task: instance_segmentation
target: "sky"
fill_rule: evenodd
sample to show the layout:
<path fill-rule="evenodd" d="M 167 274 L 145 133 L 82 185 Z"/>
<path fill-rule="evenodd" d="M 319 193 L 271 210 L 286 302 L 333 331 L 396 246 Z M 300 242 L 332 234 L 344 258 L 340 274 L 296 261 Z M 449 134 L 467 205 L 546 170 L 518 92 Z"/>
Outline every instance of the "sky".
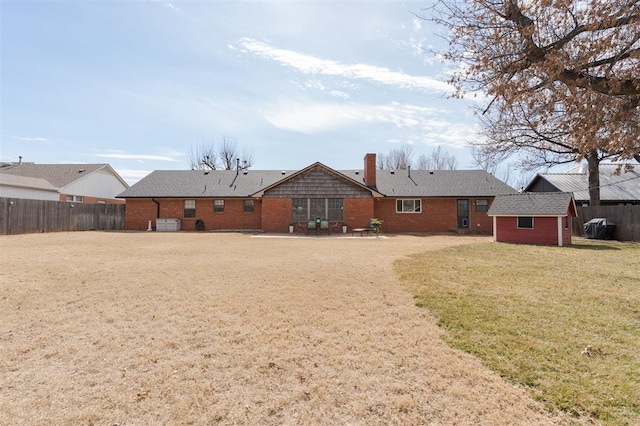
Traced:
<path fill-rule="evenodd" d="M 449 69 L 429 51 L 445 43 L 431 23 L 417 17 L 432 0 L 417 2 L 383 1 L 64 1 L 0 0 L 1 62 L 0 89 L 0 161 L 47 163 L 109 163 L 130 185 L 154 170 L 189 169 L 189 153 L 203 143 L 218 143 L 226 137 L 253 156 L 253 169 L 299 170 L 318 161 L 337 170 L 362 168 L 365 153 L 384 153 L 408 144 L 415 158 L 440 146 L 458 159 L 458 169 L 475 168 L 468 142 L 477 138 L 478 124 L 470 100 L 452 99 L 452 88 L 445 83 Z"/>

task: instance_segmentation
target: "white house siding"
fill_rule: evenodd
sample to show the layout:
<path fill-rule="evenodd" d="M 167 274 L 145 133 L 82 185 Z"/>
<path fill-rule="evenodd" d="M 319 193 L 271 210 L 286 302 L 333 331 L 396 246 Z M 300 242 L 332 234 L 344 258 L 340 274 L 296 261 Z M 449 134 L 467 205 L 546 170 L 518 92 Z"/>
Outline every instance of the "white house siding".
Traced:
<path fill-rule="evenodd" d="M 99 198 L 112 199 L 128 188 L 115 176 L 107 171 L 100 171 L 100 170 L 89 174 L 63 187 L 60 192 L 71 195 L 81 195 Z"/>
<path fill-rule="evenodd" d="M 59 193 L 56 191 L 51 191 L 27 188 L 19 188 L 7 186 L 0 185 L 0 197 L 5 198 L 30 199 L 35 200 L 40 200 L 59 201 Z"/>

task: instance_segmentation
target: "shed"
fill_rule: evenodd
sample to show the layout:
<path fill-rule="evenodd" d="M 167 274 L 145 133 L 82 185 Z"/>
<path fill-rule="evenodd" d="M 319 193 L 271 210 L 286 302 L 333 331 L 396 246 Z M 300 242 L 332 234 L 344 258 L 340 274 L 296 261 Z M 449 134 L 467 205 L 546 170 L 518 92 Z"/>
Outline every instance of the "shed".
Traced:
<path fill-rule="evenodd" d="M 529 192 L 523 193 L 496 196 L 488 212 L 488 216 L 493 217 L 493 233 L 494 241 L 513 243 L 562 246 L 571 244 L 571 219 L 576 216 L 576 207 L 572 194 L 564 192 Z"/>

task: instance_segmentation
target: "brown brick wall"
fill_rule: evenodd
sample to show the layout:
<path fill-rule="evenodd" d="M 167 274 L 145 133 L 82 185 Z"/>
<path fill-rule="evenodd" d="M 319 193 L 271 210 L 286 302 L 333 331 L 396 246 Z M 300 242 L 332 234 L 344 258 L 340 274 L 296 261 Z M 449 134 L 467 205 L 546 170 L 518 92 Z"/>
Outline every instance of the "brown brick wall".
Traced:
<path fill-rule="evenodd" d="M 386 198 L 375 202 L 375 217 L 383 221 L 382 232 L 393 233 L 418 232 L 430 233 L 449 232 L 492 234 L 492 219 L 484 212 L 475 212 L 475 199 L 470 199 L 469 228 L 461 229 L 457 228 L 457 198 L 435 198 L 421 199 L 422 213 L 396 213 L 396 198 Z"/>
<path fill-rule="evenodd" d="M 250 213 L 243 212 L 243 199 L 225 199 L 225 212 L 213 213 L 213 199 L 196 199 L 196 213 L 195 218 L 184 218 L 184 199 L 156 199 L 160 205 L 160 218 L 179 218 L 181 222 L 181 230 L 188 231 L 195 231 L 195 223 L 197 219 L 201 219 L 205 226 L 204 230 L 243 229 L 261 229 L 261 218 L 262 204 L 260 200 L 255 200 L 254 212 Z M 130 230 L 147 230 L 148 220 L 153 220 L 152 225 L 155 230 L 156 204 L 150 199 L 128 199 L 125 218 L 125 229 Z"/>
<path fill-rule="evenodd" d="M 557 217 L 534 217 L 533 229 L 521 229 L 517 228 L 517 217 L 497 217 L 497 241 L 511 243 L 519 243 L 539 245 L 558 245 Z M 563 245 L 570 245 L 570 229 L 563 229 Z"/>

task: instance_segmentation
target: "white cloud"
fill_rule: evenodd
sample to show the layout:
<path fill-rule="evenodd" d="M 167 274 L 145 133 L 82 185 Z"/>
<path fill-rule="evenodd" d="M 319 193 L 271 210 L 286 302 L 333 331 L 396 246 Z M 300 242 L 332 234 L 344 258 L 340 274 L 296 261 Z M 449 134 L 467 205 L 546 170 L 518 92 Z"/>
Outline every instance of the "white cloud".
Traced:
<path fill-rule="evenodd" d="M 132 185 L 149 174 L 151 173 L 151 171 L 145 170 L 130 169 L 126 169 L 116 168 L 115 171 L 130 185 Z"/>
<path fill-rule="evenodd" d="M 262 113 L 267 121 L 277 128 L 307 134 L 312 134 L 330 131 L 349 126 L 357 126 L 366 123 L 391 124 L 400 129 L 413 129 L 420 128 L 428 121 L 428 117 L 440 112 L 436 109 L 411 105 L 404 105 L 394 102 L 388 105 L 377 105 L 355 104 L 282 102 L 280 104 L 272 105 Z"/>
<path fill-rule="evenodd" d="M 46 143 L 51 141 L 51 140 L 47 138 L 37 137 L 29 137 L 11 136 L 10 139 L 26 142 L 44 142 Z"/>
<path fill-rule="evenodd" d="M 263 58 L 277 62 L 284 66 L 291 67 L 305 74 L 337 76 L 345 78 L 370 81 L 406 89 L 417 89 L 431 92 L 452 93 L 452 87 L 447 83 L 425 76 L 414 76 L 386 68 L 364 64 L 343 64 L 334 60 L 323 59 L 289 50 L 275 48 L 266 43 L 249 38 L 241 38 L 238 43 L 246 51 Z"/>
<path fill-rule="evenodd" d="M 177 162 L 182 161 L 169 156 L 156 155 L 138 154 L 114 153 L 106 153 L 104 154 L 95 154 L 96 157 L 117 159 L 134 160 L 160 161 Z"/>

